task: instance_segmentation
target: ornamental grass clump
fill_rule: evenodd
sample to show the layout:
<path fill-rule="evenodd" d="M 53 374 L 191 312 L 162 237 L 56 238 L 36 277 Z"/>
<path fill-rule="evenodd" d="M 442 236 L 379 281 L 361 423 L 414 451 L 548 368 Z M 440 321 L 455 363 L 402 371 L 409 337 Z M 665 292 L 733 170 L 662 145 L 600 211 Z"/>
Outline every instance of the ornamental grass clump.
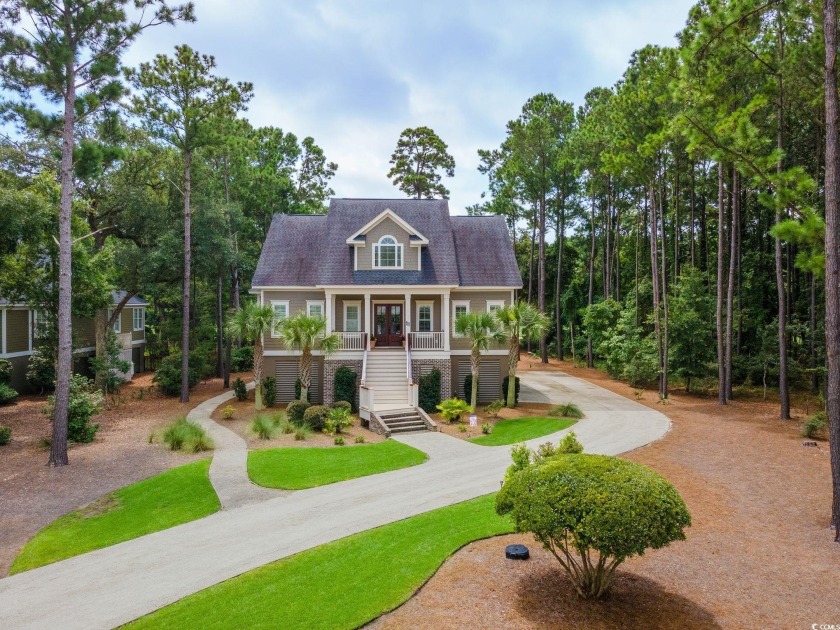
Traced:
<path fill-rule="evenodd" d="M 268 440 L 272 438 L 278 430 L 277 424 L 273 418 L 263 414 L 255 416 L 250 425 L 250 430 L 262 440 Z"/>
<path fill-rule="evenodd" d="M 660 475 L 637 463 L 600 455 L 577 454 L 549 458 L 523 467 L 517 471 L 510 471 L 496 499 L 496 510 L 501 515 L 510 515 L 518 532 L 531 532 L 558 561 L 571 580 L 579 596 L 585 599 L 598 599 L 610 591 L 616 568 L 628 558 L 665 546 L 674 541 L 685 539 L 684 529 L 691 524 L 690 514 L 676 489 Z M 513 467 L 521 466 L 524 454 L 518 446 Z"/>
<path fill-rule="evenodd" d="M 576 404 L 570 402 L 565 404 L 553 407 L 548 413 L 549 416 L 556 417 L 579 419 L 584 417 L 584 413 L 582 411 Z"/>
<path fill-rule="evenodd" d="M 195 453 L 214 449 L 214 443 L 207 433 L 205 429 L 198 424 L 190 421 L 185 418 L 180 418 L 166 428 L 163 432 L 161 438 L 173 451 L 181 450 Z"/>

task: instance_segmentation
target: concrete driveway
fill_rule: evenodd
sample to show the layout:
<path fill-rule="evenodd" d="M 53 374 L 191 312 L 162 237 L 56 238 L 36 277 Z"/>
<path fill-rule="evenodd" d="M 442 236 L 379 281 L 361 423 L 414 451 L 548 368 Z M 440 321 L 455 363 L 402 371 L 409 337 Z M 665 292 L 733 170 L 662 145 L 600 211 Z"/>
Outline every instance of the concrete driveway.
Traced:
<path fill-rule="evenodd" d="M 110 628 L 129 621 L 210 586 L 270 562 L 349 535 L 496 491 L 509 463 L 509 447 L 483 447 L 438 433 L 419 433 L 393 438 L 429 453 L 429 461 L 418 466 L 301 491 L 218 512 L 206 518 L 0 580 L 0 628 Z M 670 425 L 664 415 L 561 372 L 528 372 L 522 375 L 521 399 L 577 403 L 588 416 L 573 427 L 587 452 L 615 455 L 636 448 L 664 436 Z M 566 431 L 530 441 L 531 448 L 548 440 L 557 441 Z"/>

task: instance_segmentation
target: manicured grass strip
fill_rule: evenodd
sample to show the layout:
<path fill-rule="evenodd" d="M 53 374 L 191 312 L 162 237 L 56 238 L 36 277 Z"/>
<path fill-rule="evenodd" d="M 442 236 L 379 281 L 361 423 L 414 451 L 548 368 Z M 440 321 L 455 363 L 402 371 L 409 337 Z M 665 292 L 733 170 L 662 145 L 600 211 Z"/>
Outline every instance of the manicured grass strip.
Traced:
<path fill-rule="evenodd" d="M 403 603 L 429 578 L 450 555 L 469 542 L 513 531 L 510 521 L 495 514 L 495 495 L 489 495 L 459 504 L 443 508 L 345 538 L 270 564 L 204 590 L 129 624 L 133 628 L 281 628 L 285 630 L 319 628 L 342 629 L 356 628 Z"/>
<path fill-rule="evenodd" d="M 201 518 L 219 510 L 221 506 L 209 480 L 209 458 L 175 468 L 119 490 L 82 509 L 58 519 L 40 531 L 24 548 L 16 559 L 9 573 L 14 574 Z"/>
<path fill-rule="evenodd" d="M 557 432 L 575 424 L 576 420 L 562 418 L 542 417 L 528 417 L 501 421 L 495 425 L 491 434 L 477 437 L 472 439 L 473 443 L 486 446 L 496 446 L 514 444 Z"/>
<path fill-rule="evenodd" d="M 393 440 L 388 440 L 380 443 L 342 447 L 297 447 L 250 451 L 248 458 L 248 474 L 253 482 L 264 487 L 295 490 L 308 488 L 398 469 L 422 463 L 427 459 L 423 452 Z"/>

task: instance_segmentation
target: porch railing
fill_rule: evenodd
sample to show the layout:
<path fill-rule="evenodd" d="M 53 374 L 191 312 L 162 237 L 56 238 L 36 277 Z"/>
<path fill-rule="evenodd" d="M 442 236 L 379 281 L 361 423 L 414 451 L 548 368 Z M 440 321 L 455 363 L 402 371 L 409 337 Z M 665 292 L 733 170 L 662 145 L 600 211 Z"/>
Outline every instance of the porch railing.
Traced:
<path fill-rule="evenodd" d="M 411 349 L 415 351 L 434 350 L 443 350 L 444 346 L 444 332 L 410 332 L 408 336 Z"/>
<path fill-rule="evenodd" d="M 367 346 L 366 341 L 366 332 L 335 332 L 334 334 L 338 336 L 340 340 L 339 350 L 347 350 L 351 351 L 355 350 L 360 351 L 365 350 Z"/>

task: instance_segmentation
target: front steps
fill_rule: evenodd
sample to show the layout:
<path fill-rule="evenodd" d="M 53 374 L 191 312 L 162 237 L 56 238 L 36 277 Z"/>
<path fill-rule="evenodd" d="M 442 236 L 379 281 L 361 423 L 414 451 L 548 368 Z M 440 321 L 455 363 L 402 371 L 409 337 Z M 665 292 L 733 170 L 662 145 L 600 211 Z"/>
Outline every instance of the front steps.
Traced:
<path fill-rule="evenodd" d="M 374 411 L 410 408 L 406 367 L 406 351 L 401 349 L 387 350 L 373 350 L 368 352 L 365 385 L 375 391 Z"/>
<path fill-rule="evenodd" d="M 408 408 L 401 410 L 394 410 L 386 412 L 379 412 L 376 414 L 391 434 L 421 431 L 427 430 L 427 425 L 416 408 Z"/>

